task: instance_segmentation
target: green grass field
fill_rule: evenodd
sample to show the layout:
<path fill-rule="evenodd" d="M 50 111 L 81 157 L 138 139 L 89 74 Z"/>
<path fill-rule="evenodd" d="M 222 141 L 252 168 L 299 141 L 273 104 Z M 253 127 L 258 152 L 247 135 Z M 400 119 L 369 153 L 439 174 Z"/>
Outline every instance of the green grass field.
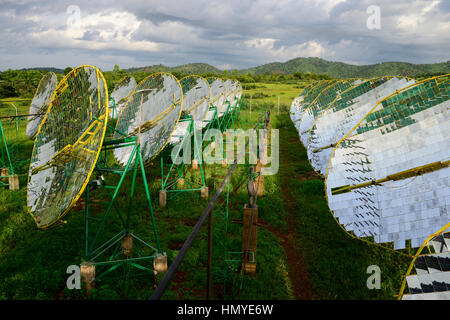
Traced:
<path fill-rule="evenodd" d="M 223 280 L 225 268 L 223 242 L 228 242 L 228 251 L 241 251 L 242 225 L 229 222 L 228 234 L 224 232 L 224 218 L 220 215 L 221 207 L 214 208 L 213 288 L 216 299 L 294 299 L 300 297 L 319 299 L 391 299 L 399 290 L 402 278 L 410 260 L 399 254 L 350 238 L 334 221 L 328 209 L 324 195 L 323 179 L 314 174 L 287 112 L 291 102 L 307 83 L 255 83 L 245 90 L 246 106 L 252 101 L 252 112 L 247 108 L 243 114 L 246 129 L 254 124 L 266 106 L 271 106 L 273 128 L 280 129 L 280 169 L 277 175 L 265 177 L 265 196 L 258 199 L 259 218 L 264 224 L 258 231 L 257 276 L 240 278 L 237 263 L 228 274 L 224 294 Z M 0 189 L 0 299 L 85 299 L 84 291 L 66 289 L 66 267 L 83 262 L 84 238 L 84 207 L 82 201 L 65 217 L 66 224 L 47 230 L 38 230 L 27 212 L 26 203 L 27 163 L 18 167 L 21 189 L 17 192 Z M 146 169 L 162 248 L 167 252 L 169 263 L 174 259 L 207 204 L 198 194 L 191 194 L 169 201 L 167 208 L 160 208 L 157 203 L 158 192 L 161 187 L 159 158 Z M 205 224 L 182 263 L 163 299 L 205 299 L 207 250 L 207 224 Z M 120 269 L 110 278 L 98 283 L 92 295 L 92 299 L 146 299 L 152 294 L 155 285 L 153 277 L 133 278 L 130 270 Z M 145 199 L 142 195 L 142 182 L 139 178 L 132 230 L 142 238 L 152 241 L 153 237 L 151 221 L 145 211 Z M 242 209 L 248 198 L 245 184 L 229 200 L 229 220 L 242 218 Z M 218 165 L 209 165 L 204 169 L 211 197 L 228 170 Z M 26 123 L 21 122 L 15 155 L 16 159 L 30 159 L 33 144 L 24 134 Z M 368 290 L 366 268 L 371 265 L 378 265 L 382 272 L 381 290 Z M 230 189 L 234 190 L 246 175 L 246 167 L 240 166 L 232 176 Z M 125 207 L 131 179 L 127 179 L 117 202 Z M 110 220 L 104 237 L 112 236 L 116 221 Z M 19 114 L 28 112 L 28 103 L 19 103 Z M 294 257 L 301 260 L 301 269 L 292 263 Z M 187 175 L 198 179 L 199 172 L 188 171 Z M 305 278 L 300 283 L 293 275 L 299 275 Z M 278 97 L 280 97 L 280 111 L 278 115 Z M 104 208 L 97 206 L 99 212 Z"/>

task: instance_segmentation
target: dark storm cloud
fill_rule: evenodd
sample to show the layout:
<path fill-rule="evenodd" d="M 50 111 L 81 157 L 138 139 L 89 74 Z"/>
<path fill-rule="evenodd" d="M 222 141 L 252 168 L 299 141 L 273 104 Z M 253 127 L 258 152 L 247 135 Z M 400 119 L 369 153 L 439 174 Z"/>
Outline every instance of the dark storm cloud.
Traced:
<path fill-rule="evenodd" d="M 201 0 L 180 2 L 171 0 L 132 1 L 10 1 L 0 0 L 0 69 L 40 66 L 51 66 L 62 67 L 90 62 L 108 70 L 115 64 L 125 67 L 148 65 L 161 63 L 173 65 L 195 62 L 206 62 L 222 68 L 243 68 L 274 61 L 285 61 L 298 56 L 318 56 L 326 59 L 361 64 L 375 63 L 385 61 L 403 61 L 417 63 L 429 63 L 449 60 L 450 42 L 450 1 L 364 0 L 280 0 L 276 1 L 260 0 L 233 0 L 229 1 Z M 377 5 L 381 12 L 381 29 L 369 30 L 366 24 L 369 15 L 366 11 L 370 5 Z M 81 19 L 79 28 L 69 28 L 67 23 L 70 16 L 67 12 L 68 6 L 79 6 Z"/>

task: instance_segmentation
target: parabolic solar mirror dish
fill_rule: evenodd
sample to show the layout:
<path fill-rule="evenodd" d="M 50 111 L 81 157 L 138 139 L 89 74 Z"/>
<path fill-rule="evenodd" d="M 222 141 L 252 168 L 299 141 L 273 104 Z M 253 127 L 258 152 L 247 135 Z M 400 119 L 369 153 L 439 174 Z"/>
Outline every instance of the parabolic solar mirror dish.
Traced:
<path fill-rule="evenodd" d="M 240 82 L 236 80 L 237 84 L 236 85 L 236 91 L 235 98 L 237 99 L 236 103 L 240 101 L 243 93 L 243 89 L 241 84 Z"/>
<path fill-rule="evenodd" d="M 307 138 L 315 119 L 340 93 L 346 90 L 352 86 L 352 83 L 348 81 L 337 81 L 339 82 L 334 82 L 329 86 L 324 89 L 304 111 L 300 120 L 299 129 L 300 137 L 303 144 L 307 147 Z"/>
<path fill-rule="evenodd" d="M 318 82 L 316 81 L 312 83 L 305 87 L 299 95 L 299 96 L 294 99 L 291 105 L 290 114 L 291 119 L 294 123 L 294 124 L 298 123 L 301 117 L 300 110 L 299 112 L 300 106 L 300 104 L 308 93 Z"/>
<path fill-rule="evenodd" d="M 191 75 L 181 79 L 180 82 L 183 92 L 183 113 L 192 116 L 194 123 L 194 130 L 201 130 L 203 121 L 209 109 L 211 93 L 211 91 L 207 80 L 199 76 Z M 170 140 L 170 144 L 176 144 L 182 139 L 188 129 L 189 121 L 179 121 L 175 130 Z"/>
<path fill-rule="evenodd" d="M 236 107 L 239 100 L 238 96 L 239 90 L 243 90 L 238 88 L 240 87 L 240 85 L 239 81 L 235 80 L 232 80 L 233 84 L 232 86 L 233 90 L 233 94 L 232 94 L 230 102 L 231 107 L 231 111 L 232 110 Z"/>
<path fill-rule="evenodd" d="M 224 105 L 219 115 L 219 117 L 222 117 L 226 112 L 228 107 L 231 106 L 234 100 L 235 84 L 235 82 L 234 81 L 230 79 L 225 79 L 224 82 L 226 90 L 226 94 L 225 101 Z"/>
<path fill-rule="evenodd" d="M 219 114 L 225 104 L 226 90 L 225 85 L 221 78 L 216 78 L 212 77 L 207 79 L 211 89 L 211 97 L 210 101 L 211 105 L 217 107 L 217 113 Z M 212 119 L 214 115 L 214 110 L 209 110 L 205 118 L 203 124 L 205 128 Z"/>
<path fill-rule="evenodd" d="M 120 113 L 122 109 L 128 100 L 132 92 L 136 86 L 136 82 L 134 78 L 130 76 L 126 76 L 117 83 L 113 91 L 109 97 L 115 100 L 110 104 L 110 118 L 116 119 Z M 113 107 L 115 103 L 115 107 Z"/>
<path fill-rule="evenodd" d="M 304 112 L 314 100 L 318 97 L 321 92 L 329 86 L 339 81 L 337 80 L 326 80 L 318 82 L 314 87 L 313 87 L 309 90 L 305 96 L 303 96 L 303 100 L 299 103 L 296 111 L 296 115 L 294 123 L 295 128 L 298 130 L 300 135 L 300 124 L 302 116 Z"/>
<path fill-rule="evenodd" d="M 30 165 L 27 196 L 28 209 L 38 227 L 43 228 L 51 226 L 65 215 L 76 202 L 84 190 L 96 163 L 102 145 L 107 123 L 108 105 L 108 99 L 106 83 L 101 73 L 97 68 L 90 66 L 82 66 L 74 69 L 60 82 L 37 134 L 35 142 Z"/>
<path fill-rule="evenodd" d="M 43 119 L 50 103 L 52 97 L 57 85 L 57 78 L 54 72 L 50 72 L 45 74 L 40 81 L 30 106 L 29 113 L 28 121 L 26 129 L 26 133 L 29 138 L 34 138 Z"/>
<path fill-rule="evenodd" d="M 166 73 L 156 73 L 147 77 L 136 87 L 127 103 L 120 113 L 116 127 L 116 130 L 128 136 L 139 136 L 140 146 L 142 158 L 144 162 L 148 162 L 158 155 L 168 142 L 179 120 L 181 114 L 183 103 L 183 96 L 182 89 L 179 82 L 173 75 Z M 121 165 L 125 165 L 128 161 L 134 146 L 114 149 L 114 155 Z M 120 134 L 116 132 L 115 137 L 117 138 L 124 137 Z"/>
<path fill-rule="evenodd" d="M 450 152 L 450 119 L 449 115 L 450 101 L 450 84 L 448 78 L 443 77 L 436 79 L 430 79 L 407 88 L 381 101 L 373 109 L 338 145 L 335 149 L 328 166 L 326 185 L 329 208 L 342 226 L 348 231 L 352 231 L 358 237 L 366 237 L 373 236 L 376 243 L 394 242 L 394 249 L 405 249 L 405 240 L 411 240 L 411 247 L 419 247 L 427 237 L 434 233 L 450 221 L 450 170 L 449 166 Z"/>
<path fill-rule="evenodd" d="M 390 78 L 385 77 L 377 79 L 368 80 L 356 85 L 341 93 L 316 119 L 308 135 L 307 148 L 308 157 L 314 169 L 324 175 L 332 152 L 338 141 L 342 139 L 352 128 L 358 124 L 377 103 L 379 101 L 394 93 L 394 92 L 414 83 L 414 80 L 409 81 L 404 78 Z"/>

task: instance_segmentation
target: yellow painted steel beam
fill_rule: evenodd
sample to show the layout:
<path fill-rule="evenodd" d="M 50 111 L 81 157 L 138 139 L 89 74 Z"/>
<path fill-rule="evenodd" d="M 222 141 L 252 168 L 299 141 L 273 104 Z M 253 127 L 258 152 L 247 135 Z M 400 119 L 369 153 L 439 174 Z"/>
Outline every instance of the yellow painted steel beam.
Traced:
<path fill-rule="evenodd" d="M 442 162 L 440 161 L 425 165 L 417 167 L 393 174 L 381 179 L 375 180 L 351 186 L 349 185 L 333 188 L 331 190 L 332 195 L 335 195 L 349 192 L 356 189 L 367 187 L 373 185 L 379 185 L 386 182 L 391 181 L 396 181 L 405 179 L 431 172 L 439 170 L 446 167 L 450 166 L 450 160 Z"/>

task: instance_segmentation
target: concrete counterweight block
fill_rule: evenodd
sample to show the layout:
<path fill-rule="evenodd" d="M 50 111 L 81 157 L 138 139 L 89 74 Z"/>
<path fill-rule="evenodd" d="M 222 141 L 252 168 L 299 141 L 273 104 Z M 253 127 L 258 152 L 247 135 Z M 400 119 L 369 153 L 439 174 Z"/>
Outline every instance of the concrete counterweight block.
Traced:
<path fill-rule="evenodd" d="M 19 178 L 17 174 L 9 176 L 8 181 L 9 179 L 9 189 L 12 190 L 19 190 Z"/>
<path fill-rule="evenodd" d="M 159 203 L 160 207 L 165 207 L 167 203 L 167 191 L 165 190 L 160 190 L 159 193 Z"/>
<path fill-rule="evenodd" d="M 128 256 L 129 256 L 132 254 L 133 250 L 133 238 L 131 235 L 126 235 L 123 239 L 122 238 L 121 247 L 123 255 Z"/>
<path fill-rule="evenodd" d="M 194 159 L 193 161 L 192 159 L 192 170 L 197 170 L 199 169 L 199 165 L 198 160 Z"/>
<path fill-rule="evenodd" d="M 85 283 L 86 291 L 89 294 L 95 286 L 95 266 L 90 262 L 82 262 L 80 267 L 80 271 L 83 282 Z"/>
<path fill-rule="evenodd" d="M 201 190 L 201 198 L 204 199 L 208 199 L 209 194 L 209 190 L 208 187 L 204 186 L 206 187 L 202 187 Z"/>
<path fill-rule="evenodd" d="M 244 270 L 244 274 L 249 275 L 256 275 L 256 263 L 252 263 L 244 262 L 243 266 Z"/>
<path fill-rule="evenodd" d="M 167 264 L 167 254 L 165 253 L 157 255 L 153 260 L 153 263 L 154 271 L 159 274 L 165 273 L 166 272 L 168 267 Z"/>
<path fill-rule="evenodd" d="M 256 263 L 257 241 L 257 235 L 258 211 L 258 207 L 256 206 L 253 208 L 249 208 L 247 203 L 244 205 L 243 226 L 242 246 L 243 256 L 243 265 L 244 273 L 248 275 L 256 275 Z"/>

